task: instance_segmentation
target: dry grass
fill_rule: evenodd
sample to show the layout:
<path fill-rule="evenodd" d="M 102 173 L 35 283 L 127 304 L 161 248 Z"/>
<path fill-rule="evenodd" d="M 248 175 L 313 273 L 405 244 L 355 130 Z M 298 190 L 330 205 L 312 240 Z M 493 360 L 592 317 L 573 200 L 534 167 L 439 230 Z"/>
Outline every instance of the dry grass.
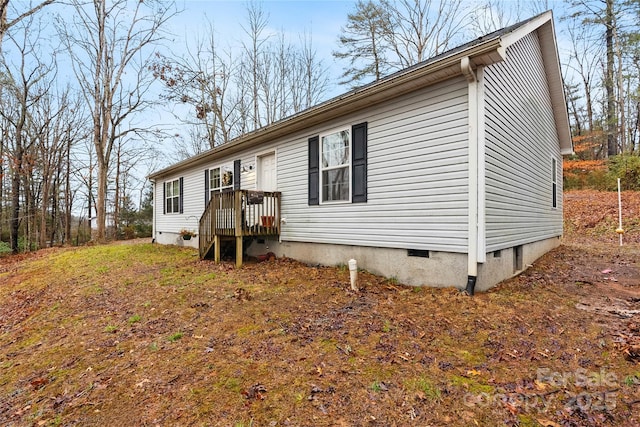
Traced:
<path fill-rule="evenodd" d="M 313 267 L 284 259 L 233 269 L 233 265 L 199 261 L 193 250 L 147 244 L 97 246 L 78 249 L 53 249 L 0 261 L 0 424 L 18 426 L 43 425 L 119 425 L 324 426 L 378 425 L 382 426 L 555 425 L 639 425 L 640 364 L 626 356 L 620 340 L 638 316 L 622 319 L 616 310 L 579 310 L 615 296 L 633 310 L 638 289 L 640 244 L 634 243 L 621 248 L 604 240 L 586 247 L 582 237 L 548 254 L 526 273 L 472 299 L 453 290 L 410 288 L 361 272 L 362 292 L 350 292 L 348 269 Z M 608 287 L 615 273 L 617 288 Z"/>

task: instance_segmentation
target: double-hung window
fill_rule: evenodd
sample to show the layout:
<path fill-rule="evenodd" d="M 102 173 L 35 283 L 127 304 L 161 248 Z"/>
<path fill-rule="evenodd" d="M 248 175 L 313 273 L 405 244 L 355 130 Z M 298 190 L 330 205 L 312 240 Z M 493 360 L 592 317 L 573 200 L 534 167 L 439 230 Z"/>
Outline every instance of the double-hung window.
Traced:
<path fill-rule="evenodd" d="M 181 185 L 180 179 L 176 179 L 176 180 L 165 182 L 165 213 L 180 213 L 180 207 Z"/>
<path fill-rule="evenodd" d="M 313 205 L 337 203 L 341 202 L 362 203 L 367 203 L 367 153 L 368 125 L 366 121 L 343 129 L 338 129 L 331 132 L 310 137 L 308 141 L 308 205 Z"/>
<path fill-rule="evenodd" d="M 209 174 L 209 190 L 211 194 L 225 190 L 229 189 L 233 189 L 234 185 L 234 169 L 233 164 L 229 164 L 221 166 L 210 169 Z"/>
<path fill-rule="evenodd" d="M 322 202 L 346 201 L 350 201 L 350 129 L 345 129 L 321 136 L 321 186 Z"/>
<path fill-rule="evenodd" d="M 209 202 L 215 193 L 217 193 L 229 190 L 239 190 L 241 176 L 240 159 L 209 169 L 205 169 L 204 171 L 205 207 Z"/>

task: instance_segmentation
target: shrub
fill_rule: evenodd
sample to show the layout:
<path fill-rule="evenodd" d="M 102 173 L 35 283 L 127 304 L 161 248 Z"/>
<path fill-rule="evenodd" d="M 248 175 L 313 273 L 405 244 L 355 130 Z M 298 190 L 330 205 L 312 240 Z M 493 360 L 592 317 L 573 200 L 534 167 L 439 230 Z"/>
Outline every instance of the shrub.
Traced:
<path fill-rule="evenodd" d="M 6 242 L 0 241 L 0 256 L 7 254 L 9 254 L 12 252 L 11 249 L 10 244 Z"/>
<path fill-rule="evenodd" d="M 602 191 L 613 191 L 617 190 L 617 178 L 621 178 L 621 186 L 622 190 L 640 190 L 640 157 L 635 155 L 625 154 L 610 157 L 607 161 L 603 160 L 589 160 L 565 159 L 563 163 L 563 178 L 564 190 L 591 189 Z"/>
<path fill-rule="evenodd" d="M 640 190 L 640 157 L 635 155 L 628 155 L 623 154 L 609 158 L 609 167 L 608 178 L 609 184 L 607 190 L 617 190 L 617 178 L 621 178 L 621 190 Z"/>
<path fill-rule="evenodd" d="M 128 240 L 135 238 L 135 230 L 133 226 L 125 226 L 123 230 L 124 238 Z"/>
<path fill-rule="evenodd" d="M 135 233 L 137 237 L 151 237 L 152 233 L 152 225 L 147 223 L 140 222 L 136 222 L 134 226 L 135 228 Z"/>
<path fill-rule="evenodd" d="M 605 161 L 601 160 L 591 160 L 565 159 L 563 162 L 563 186 L 564 190 L 594 189 L 601 190 L 605 190 L 609 188 L 610 184 Z"/>

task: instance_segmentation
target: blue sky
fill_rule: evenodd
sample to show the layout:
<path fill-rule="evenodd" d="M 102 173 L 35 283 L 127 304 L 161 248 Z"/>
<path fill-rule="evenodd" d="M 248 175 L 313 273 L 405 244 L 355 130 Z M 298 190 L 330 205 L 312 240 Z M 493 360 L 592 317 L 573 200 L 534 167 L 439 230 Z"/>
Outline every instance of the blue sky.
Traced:
<path fill-rule="evenodd" d="M 345 63 L 334 59 L 331 53 L 339 48 L 338 39 L 342 28 L 347 22 L 347 15 L 355 11 L 356 0 L 255 0 L 266 15 L 269 23 L 265 33 L 285 33 L 288 42 L 296 43 L 304 32 L 310 35 L 319 60 L 328 71 L 329 83 L 324 99 L 335 97 L 349 90 L 349 88 L 339 84 Z M 217 45 L 225 49 L 238 50 L 242 49 L 242 42 L 247 40 L 247 35 L 243 28 L 247 23 L 249 2 L 245 0 L 176 0 L 176 6 L 183 11 L 169 21 L 170 42 L 166 43 L 166 49 L 179 56 L 185 49 L 188 41 L 194 48 L 198 37 L 206 37 L 209 31 L 210 23 L 213 24 Z M 558 24 L 564 2 L 560 0 L 502 0 L 498 2 L 508 11 L 509 25 L 517 20 L 515 13 L 519 14 L 520 19 L 527 19 L 535 13 L 526 10 L 536 9 L 538 13 L 542 8 L 551 7 L 555 9 L 555 19 Z M 183 136 L 187 133 L 178 130 L 181 126 L 179 122 L 169 111 L 180 116 L 190 113 L 182 111 L 183 105 L 169 104 L 162 108 L 158 108 L 150 116 L 151 121 L 164 124 Z M 486 3 L 482 0 L 461 0 L 467 3 L 468 8 Z M 476 36 L 470 34 L 460 38 L 462 44 Z"/>
<path fill-rule="evenodd" d="M 355 9 L 355 0 L 267 0 L 261 2 L 262 8 L 268 18 L 270 32 L 284 32 L 291 42 L 295 42 L 304 31 L 311 35 L 318 56 L 331 71 L 332 80 L 338 80 L 343 65 L 334 62 L 331 52 L 336 49 L 341 27 L 346 23 L 347 15 Z M 247 21 L 247 0 L 178 0 L 176 5 L 184 11 L 171 21 L 171 31 L 176 36 L 174 48 L 178 49 L 184 45 L 184 41 L 198 33 L 203 34 L 208 30 L 208 21 L 213 23 L 217 37 L 222 43 L 238 48 L 245 34 L 243 28 Z M 344 90 L 336 87 L 337 95 Z"/>
<path fill-rule="evenodd" d="M 311 36 L 317 55 L 329 72 L 329 86 L 324 99 L 339 95 L 349 89 L 338 84 L 344 63 L 335 61 L 331 53 L 338 48 L 337 41 L 342 28 L 347 22 L 347 16 L 355 10 L 356 0 L 257 0 L 268 17 L 270 33 L 284 32 L 290 42 L 297 42 L 301 34 L 305 32 Z M 183 52 L 189 39 L 193 45 L 198 36 L 203 37 L 207 35 L 210 21 L 215 29 L 217 41 L 222 45 L 234 49 L 239 49 L 246 35 L 242 27 L 247 21 L 247 8 L 248 4 L 246 0 L 176 0 L 177 7 L 183 11 L 169 21 L 167 30 L 171 33 L 170 41 L 164 42 L 166 49 L 176 54 Z M 177 105 L 166 105 L 145 113 L 144 122 L 162 124 L 171 129 L 180 127 L 179 121 L 169 113 Z M 547 0 L 546 5 L 555 9 L 555 18 L 558 37 L 561 38 L 559 19 L 564 5 L 563 0 Z M 39 17 L 50 24 L 55 13 L 59 13 L 63 6 L 54 6 L 44 11 Z M 541 4 L 541 0 L 502 0 L 502 4 L 508 7 L 521 6 L 531 3 Z M 73 80 L 72 68 L 68 64 L 59 70 L 58 78 Z M 482 0 L 464 0 L 470 5 L 484 3 Z M 522 19 L 528 18 L 532 13 L 522 12 Z M 156 85 L 154 90 L 159 95 L 161 87 Z M 5 39 L 3 48 L 11 50 Z M 43 46 L 43 53 L 51 49 Z M 52 24 L 47 31 L 53 31 Z M 19 5 L 21 0 L 14 3 Z"/>
<path fill-rule="evenodd" d="M 348 89 L 337 84 L 344 64 L 334 60 L 331 53 L 338 48 L 337 40 L 342 28 L 347 22 L 347 15 L 355 10 L 356 0 L 256 0 L 268 17 L 270 29 L 274 32 L 284 32 L 293 43 L 304 32 L 311 34 L 314 46 L 320 59 L 329 70 L 331 86 L 329 96 L 337 96 Z M 171 32 L 176 36 L 171 50 L 184 49 L 184 41 L 198 34 L 203 35 L 208 31 L 208 21 L 213 23 L 216 33 L 216 37 L 219 41 L 232 47 L 239 47 L 245 33 L 241 26 L 247 23 L 247 0 L 177 0 L 177 6 L 184 11 L 171 21 Z M 562 0 L 501 0 L 502 6 L 512 10 L 520 10 L 522 20 L 530 17 L 531 13 L 526 11 L 534 2 L 538 8 L 553 7 L 557 28 L 559 23 L 559 18 L 565 5 Z M 464 0 L 470 5 L 485 4 L 483 0 Z"/>

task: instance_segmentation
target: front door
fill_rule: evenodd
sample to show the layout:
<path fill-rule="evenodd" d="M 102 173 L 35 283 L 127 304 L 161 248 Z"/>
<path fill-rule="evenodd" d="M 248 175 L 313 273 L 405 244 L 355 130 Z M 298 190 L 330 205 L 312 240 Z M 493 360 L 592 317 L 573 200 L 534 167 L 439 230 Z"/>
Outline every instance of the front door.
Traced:
<path fill-rule="evenodd" d="M 277 191 L 276 172 L 276 160 L 275 153 L 272 152 L 258 157 L 258 167 L 257 176 L 258 180 L 257 185 L 258 190 L 265 191 Z"/>

